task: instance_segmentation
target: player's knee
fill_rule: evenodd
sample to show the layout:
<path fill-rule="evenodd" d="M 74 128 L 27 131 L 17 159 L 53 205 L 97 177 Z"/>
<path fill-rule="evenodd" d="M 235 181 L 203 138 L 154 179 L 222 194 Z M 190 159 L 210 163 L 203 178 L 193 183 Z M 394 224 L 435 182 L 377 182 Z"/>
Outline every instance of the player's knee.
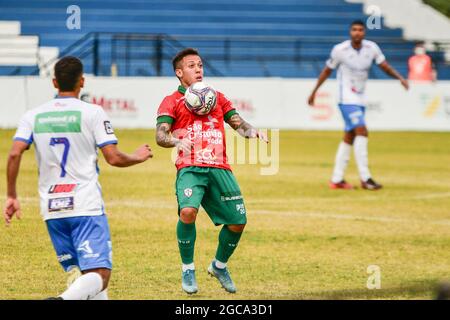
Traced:
<path fill-rule="evenodd" d="M 368 131 L 366 127 L 365 126 L 363 127 L 358 127 L 355 129 L 356 135 L 368 137 Z"/>
<path fill-rule="evenodd" d="M 240 224 L 238 225 L 227 225 L 227 227 L 230 231 L 238 233 L 242 233 L 243 232 L 246 225 L 244 224 Z"/>
<path fill-rule="evenodd" d="M 195 208 L 192 208 L 188 207 L 186 208 L 182 208 L 180 212 L 180 220 L 184 223 L 190 224 L 195 222 L 197 213 L 199 211 Z"/>
<path fill-rule="evenodd" d="M 354 137 L 349 137 L 351 138 L 344 138 L 344 141 L 346 144 L 353 145 L 354 139 Z"/>
<path fill-rule="evenodd" d="M 344 142 L 350 145 L 352 145 L 354 141 L 355 137 L 355 134 L 352 132 L 346 132 L 344 136 Z"/>
<path fill-rule="evenodd" d="M 108 286 L 111 274 L 111 270 L 106 268 L 99 268 L 97 269 L 93 269 L 84 271 L 83 274 L 87 273 L 94 272 L 100 275 L 103 281 L 103 284 L 102 291 L 106 289 Z"/>

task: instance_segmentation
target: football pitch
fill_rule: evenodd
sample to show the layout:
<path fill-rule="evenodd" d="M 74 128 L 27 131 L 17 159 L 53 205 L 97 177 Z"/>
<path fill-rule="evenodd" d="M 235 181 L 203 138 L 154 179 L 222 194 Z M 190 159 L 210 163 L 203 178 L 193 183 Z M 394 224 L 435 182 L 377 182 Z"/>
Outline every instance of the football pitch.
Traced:
<path fill-rule="evenodd" d="M 100 155 L 101 182 L 112 234 L 114 269 L 108 293 L 111 299 L 432 299 L 436 282 L 450 278 L 450 133 L 373 132 L 370 137 L 369 150 L 372 173 L 385 187 L 382 191 L 373 192 L 361 190 L 339 191 L 329 190 L 327 185 L 341 132 L 280 131 L 280 162 L 278 175 L 260 176 L 260 165 L 234 165 L 233 169 L 243 193 L 248 213 L 248 224 L 238 248 L 228 264 L 238 290 L 236 295 L 226 294 L 216 280 L 207 275 L 206 269 L 216 250 L 219 228 L 213 225 L 203 210 L 198 214 L 195 259 L 199 293 L 188 297 L 181 289 L 181 270 L 175 231 L 177 219 L 177 207 L 174 192 L 175 168 L 170 159 L 170 151 L 156 146 L 153 130 L 116 130 L 122 151 L 133 152 L 140 144 L 148 142 L 154 151 L 154 158 L 143 164 L 131 168 L 119 169 L 108 166 Z M 22 221 L 14 220 L 9 229 L 0 225 L 0 299 L 40 299 L 60 293 L 65 289 L 66 277 L 57 261 L 44 224 L 38 212 L 37 169 L 33 151 L 24 155 L 19 176 L 18 189 L 23 215 Z M 0 198 L 3 206 L 6 189 L 5 177 L 6 159 L 11 144 L 12 130 L 0 130 Z M 367 270 L 372 264 L 378 267 L 382 288 L 369 290 L 366 285 L 370 275 Z M 347 173 L 347 181 L 357 184 L 358 178 L 353 158 Z"/>

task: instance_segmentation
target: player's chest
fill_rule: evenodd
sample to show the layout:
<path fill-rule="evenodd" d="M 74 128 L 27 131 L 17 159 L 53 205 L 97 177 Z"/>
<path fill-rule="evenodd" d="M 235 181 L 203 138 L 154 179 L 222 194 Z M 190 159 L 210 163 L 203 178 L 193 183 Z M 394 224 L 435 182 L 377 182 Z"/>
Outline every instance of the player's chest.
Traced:
<path fill-rule="evenodd" d="M 343 58 L 343 64 L 349 68 L 349 69 L 357 71 L 360 70 L 365 70 L 370 69 L 371 66 L 373 61 L 374 57 L 373 53 L 367 50 L 361 49 L 360 51 L 354 50 L 351 51 L 345 54 Z"/>
<path fill-rule="evenodd" d="M 181 105 L 177 105 L 176 114 L 176 118 L 174 123 L 172 127 L 175 129 L 181 128 L 193 131 L 223 130 L 224 125 L 223 120 L 224 116 L 220 105 L 216 106 L 216 107 L 210 114 L 202 116 L 197 115 L 188 110 L 185 106 L 180 104 Z"/>

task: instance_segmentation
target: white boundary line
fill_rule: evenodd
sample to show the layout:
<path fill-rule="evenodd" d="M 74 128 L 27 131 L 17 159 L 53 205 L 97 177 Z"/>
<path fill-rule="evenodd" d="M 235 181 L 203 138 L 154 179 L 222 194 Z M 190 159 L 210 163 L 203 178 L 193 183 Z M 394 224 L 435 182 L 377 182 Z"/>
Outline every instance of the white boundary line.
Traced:
<path fill-rule="evenodd" d="M 268 210 L 254 209 L 250 211 L 250 215 L 274 215 L 278 217 L 295 217 L 319 219 L 326 219 L 369 221 L 389 223 L 394 223 L 409 224 L 413 223 L 422 224 L 427 224 L 450 225 L 450 219 L 438 219 L 438 220 L 406 218 L 399 218 L 380 216 L 365 216 L 349 214 L 338 214 L 314 212 L 288 211 L 284 210 Z M 118 207 L 127 207 L 145 209 L 150 209 L 154 208 L 172 210 L 177 210 L 175 199 L 169 201 L 153 200 L 141 200 L 129 201 L 115 200 L 105 201 L 106 209 Z M 35 203 L 39 206 L 39 198 L 35 197 L 26 197 L 24 198 L 19 198 L 20 203 Z"/>

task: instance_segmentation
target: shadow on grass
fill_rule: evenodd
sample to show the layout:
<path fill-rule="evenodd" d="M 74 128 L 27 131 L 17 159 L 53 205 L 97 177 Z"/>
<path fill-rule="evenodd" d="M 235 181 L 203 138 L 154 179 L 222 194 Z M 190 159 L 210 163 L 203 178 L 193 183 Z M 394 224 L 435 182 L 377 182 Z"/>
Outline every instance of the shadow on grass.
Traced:
<path fill-rule="evenodd" d="M 370 290 L 366 288 L 356 289 L 318 291 L 310 292 L 304 292 L 297 295 L 291 295 L 285 298 L 288 299 L 324 300 L 355 300 L 378 299 L 400 300 L 413 299 L 436 299 L 439 281 L 434 279 L 432 280 L 425 280 L 411 284 L 407 284 L 397 287 L 374 289 Z"/>

